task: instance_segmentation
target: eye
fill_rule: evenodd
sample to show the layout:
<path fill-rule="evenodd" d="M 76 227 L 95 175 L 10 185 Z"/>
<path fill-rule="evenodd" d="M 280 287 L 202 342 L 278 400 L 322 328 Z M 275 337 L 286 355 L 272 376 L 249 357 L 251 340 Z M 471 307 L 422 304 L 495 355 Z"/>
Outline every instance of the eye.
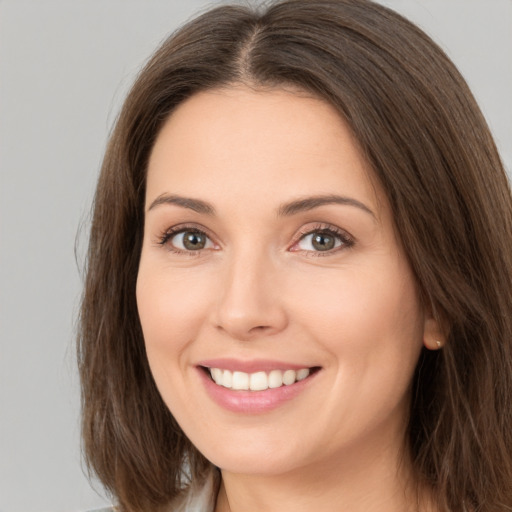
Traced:
<path fill-rule="evenodd" d="M 185 250 L 194 251 L 203 249 L 207 247 L 209 240 L 205 234 L 198 231 L 185 231 L 174 235 L 171 239 L 171 243 L 177 248 Z"/>
<path fill-rule="evenodd" d="M 341 240 L 337 237 L 331 234 L 323 232 L 316 233 L 312 233 L 305 236 L 299 241 L 298 246 L 300 249 L 305 250 L 328 251 L 340 246 L 341 246 Z"/>
<path fill-rule="evenodd" d="M 206 249 L 214 248 L 214 245 L 210 238 L 202 231 L 195 228 L 183 228 L 178 230 L 172 230 L 168 231 L 161 237 L 160 242 L 161 245 L 165 245 L 176 252 L 197 252 Z"/>
<path fill-rule="evenodd" d="M 316 253 L 328 253 L 335 252 L 339 249 L 351 247 L 354 243 L 353 239 L 346 233 L 334 227 L 322 227 L 320 228 L 315 228 L 301 234 L 297 243 L 295 243 L 291 250 L 294 251 L 304 251 Z"/>

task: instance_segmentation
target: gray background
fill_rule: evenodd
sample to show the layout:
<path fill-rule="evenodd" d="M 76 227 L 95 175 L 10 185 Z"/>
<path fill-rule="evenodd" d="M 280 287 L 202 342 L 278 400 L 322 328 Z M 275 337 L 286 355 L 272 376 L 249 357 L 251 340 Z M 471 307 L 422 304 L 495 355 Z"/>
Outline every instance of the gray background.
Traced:
<path fill-rule="evenodd" d="M 80 467 L 78 385 L 74 359 L 74 331 L 81 281 L 74 254 L 75 238 L 82 224 L 79 255 L 85 250 L 88 213 L 107 135 L 135 73 L 159 42 L 179 24 L 210 2 L 185 0 L 0 0 L 0 443 L 0 512 L 69 512 L 102 506 L 106 501 L 91 488 Z M 380 0 L 417 22 L 446 50 L 468 80 L 490 124 L 508 170 L 512 165 L 512 0 Z"/>

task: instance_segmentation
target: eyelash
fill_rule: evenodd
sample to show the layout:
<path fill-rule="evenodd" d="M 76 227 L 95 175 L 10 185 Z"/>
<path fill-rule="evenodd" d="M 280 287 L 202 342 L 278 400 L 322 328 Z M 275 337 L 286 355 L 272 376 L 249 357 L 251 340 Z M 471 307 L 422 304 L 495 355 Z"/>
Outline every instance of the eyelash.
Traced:
<path fill-rule="evenodd" d="M 194 256 L 200 256 L 203 250 L 190 251 L 179 249 L 168 242 L 175 236 L 181 233 L 189 232 L 198 234 L 206 237 L 211 240 L 211 238 L 205 230 L 194 225 L 179 225 L 170 228 L 161 233 L 158 239 L 158 244 L 167 248 L 171 252 L 176 254 Z"/>
<path fill-rule="evenodd" d="M 354 238 L 345 231 L 333 225 L 320 223 L 312 227 L 305 228 L 298 233 L 292 245 L 294 247 L 307 236 L 313 234 L 321 234 L 331 236 L 341 241 L 340 246 L 334 248 L 326 251 L 310 251 L 298 249 L 293 252 L 303 252 L 307 253 L 308 257 L 326 257 L 350 248 L 354 246 L 355 242 Z"/>
<path fill-rule="evenodd" d="M 340 240 L 341 245 L 333 249 L 325 251 L 311 251 L 298 249 L 294 249 L 293 252 L 303 252 L 307 253 L 309 257 L 323 257 L 331 255 L 345 249 L 351 248 L 354 245 L 355 241 L 348 233 L 335 226 L 326 224 L 318 224 L 318 225 L 299 231 L 292 244 L 293 248 L 307 236 L 313 234 L 323 234 L 328 235 Z M 205 230 L 192 225 L 179 225 L 168 229 L 159 235 L 158 240 L 158 244 L 162 246 L 166 246 L 169 251 L 178 254 L 184 254 L 192 256 L 200 256 L 204 249 L 193 251 L 183 250 L 176 247 L 169 243 L 172 238 L 181 233 L 187 232 L 196 233 L 204 236 L 211 240 L 211 238 Z"/>

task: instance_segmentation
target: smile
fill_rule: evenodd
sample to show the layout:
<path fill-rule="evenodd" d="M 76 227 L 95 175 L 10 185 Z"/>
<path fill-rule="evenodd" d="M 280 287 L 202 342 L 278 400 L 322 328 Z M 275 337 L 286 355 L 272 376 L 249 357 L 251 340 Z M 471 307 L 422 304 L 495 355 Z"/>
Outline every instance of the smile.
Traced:
<path fill-rule="evenodd" d="M 312 369 L 308 368 L 304 368 L 296 370 L 292 369 L 282 370 L 276 369 L 269 372 L 261 371 L 250 373 L 239 371 L 231 371 L 226 369 L 216 368 L 208 368 L 212 380 L 219 386 L 234 390 L 243 391 L 263 391 L 269 389 L 279 388 L 283 386 L 289 386 L 305 379 L 310 375 Z"/>
<path fill-rule="evenodd" d="M 199 362 L 196 368 L 207 394 L 214 402 L 222 408 L 232 412 L 246 414 L 257 414 L 269 412 L 284 405 L 291 400 L 301 395 L 308 388 L 312 386 L 322 367 L 301 365 L 269 360 L 262 360 L 242 361 L 225 358 Z"/>

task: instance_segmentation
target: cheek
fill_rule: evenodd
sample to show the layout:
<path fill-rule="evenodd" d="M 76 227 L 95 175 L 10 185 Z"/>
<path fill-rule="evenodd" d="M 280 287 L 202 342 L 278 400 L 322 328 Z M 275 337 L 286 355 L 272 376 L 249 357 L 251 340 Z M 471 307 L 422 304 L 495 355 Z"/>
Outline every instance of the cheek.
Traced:
<path fill-rule="evenodd" d="M 160 356 L 173 357 L 178 354 L 195 338 L 210 299 L 206 291 L 208 287 L 202 277 L 198 277 L 196 273 L 185 271 L 177 272 L 160 268 L 156 263 L 146 262 L 142 259 L 137 282 L 137 304 L 147 352 L 150 361 Z"/>
<path fill-rule="evenodd" d="M 382 262 L 373 260 L 371 264 L 348 266 L 338 272 L 316 273 L 314 281 L 305 273 L 301 278 L 300 285 L 290 294 L 297 296 L 301 288 L 303 300 L 295 301 L 295 317 L 300 319 L 302 329 L 308 330 L 312 335 L 330 354 L 345 385 L 353 388 L 354 396 L 360 396 L 364 388 L 370 393 L 383 393 L 387 389 L 392 399 L 406 390 L 412 377 L 422 345 L 424 316 L 419 301 L 414 280 L 408 267 L 398 259 L 386 259 Z"/>
<path fill-rule="evenodd" d="M 186 411 L 188 390 L 182 378 L 186 371 L 190 348 L 195 340 L 204 315 L 208 298 L 204 292 L 205 284 L 203 280 L 187 271 L 176 272 L 157 262 L 142 258 L 137 279 L 136 298 L 148 361 L 154 381 L 167 407 L 178 417 L 187 417 Z"/>
<path fill-rule="evenodd" d="M 347 342 L 358 340 L 366 332 L 376 341 L 388 334 L 400 337 L 409 337 L 420 330 L 422 319 L 421 310 L 413 279 L 407 267 L 397 267 L 394 272 L 375 265 L 369 271 L 367 267 L 354 266 L 337 272 L 331 270 L 327 272 L 303 273 L 290 288 L 290 296 L 295 297 L 295 307 L 300 310 L 296 316 L 315 326 L 327 335 L 339 336 Z"/>
<path fill-rule="evenodd" d="M 329 354 L 329 366 L 334 368 L 331 392 L 324 395 L 324 408 L 317 410 L 320 418 L 324 412 L 325 421 L 333 425 L 332 438 L 340 435 L 357 437 L 363 429 L 376 428 L 389 418 L 393 417 L 400 421 L 407 409 L 409 386 L 422 348 L 423 316 L 413 279 L 407 267 L 386 266 L 388 271 L 376 264 L 370 267 L 356 267 L 322 278 L 318 274 L 314 283 L 304 276 L 300 286 L 309 290 L 302 302 L 297 301 L 296 317 L 301 319 L 301 329 L 309 331 L 312 336 Z M 341 423 L 345 428 L 338 434 Z"/>

